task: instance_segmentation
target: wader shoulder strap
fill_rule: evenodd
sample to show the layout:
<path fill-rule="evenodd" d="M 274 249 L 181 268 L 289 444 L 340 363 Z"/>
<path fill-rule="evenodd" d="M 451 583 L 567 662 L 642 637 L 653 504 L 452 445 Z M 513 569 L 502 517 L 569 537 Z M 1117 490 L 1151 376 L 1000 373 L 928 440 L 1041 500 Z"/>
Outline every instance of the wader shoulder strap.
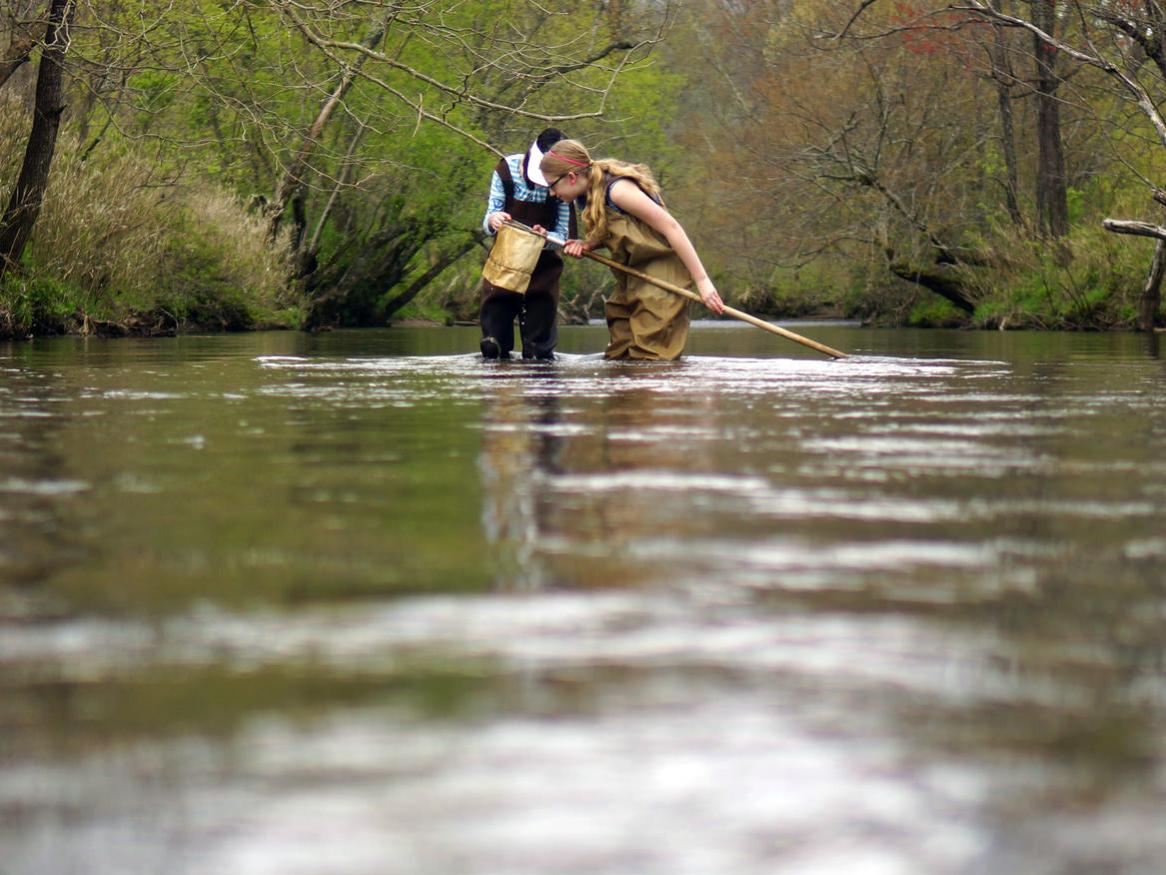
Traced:
<path fill-rule="evenodd" d="M 507 160 L 502 157 L 495 168 L 495 171 L 499 176 L 502 183 L 507 205 L 508 206 L 514 201 L 514 186 L 513 181 Z"/>

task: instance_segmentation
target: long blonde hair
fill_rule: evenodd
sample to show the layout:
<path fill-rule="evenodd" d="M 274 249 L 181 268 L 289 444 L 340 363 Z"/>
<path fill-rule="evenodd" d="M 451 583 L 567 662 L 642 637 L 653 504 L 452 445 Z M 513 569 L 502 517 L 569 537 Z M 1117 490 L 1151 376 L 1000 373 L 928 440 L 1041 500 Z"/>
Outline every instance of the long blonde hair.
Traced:
<path fill-rule="evenodd" d="M 613 177 L 627 177 L 636 182 L 646 193 L 662 202 L 660 188 L 651 171 L 646 165 L 629 163 L 610 158 L 593 160 L 585 147 L 579 141 L 567 139 L 557 142 L 545 153 L 540 162 L 540 168 L 547 179 L 554 179 L 572 171 L 587 178 L 586 203 L 583 213 L 588 242 L 602 245 L 608 234 L 608 213 L 606 207 L 605 178 L 609 175 Z"/>

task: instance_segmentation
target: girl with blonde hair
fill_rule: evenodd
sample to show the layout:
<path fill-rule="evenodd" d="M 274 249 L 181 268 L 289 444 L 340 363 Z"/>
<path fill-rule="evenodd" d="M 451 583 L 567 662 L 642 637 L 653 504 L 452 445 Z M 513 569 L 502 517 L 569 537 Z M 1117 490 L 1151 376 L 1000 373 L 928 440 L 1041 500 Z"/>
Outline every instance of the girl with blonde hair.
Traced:
<path fill-rule="evenodd" d="M 576 140 L 561 140 L 544 153 L 539 166 L 552 194 L 564 202 L 584 201 L 582 212 L 587 231 L 586 239 L 568 241 L 563 251 L 576 257 L 604 246 L 611 251 L 613 260 L 675 285 L 697 289 L 704 304 L 717 315 L 724 311 L 724 304 L 681 224 L 665 209 L 657 182 L 647 166 L 610 159 L 593 160 L 584 146 Z M 613 359 L 677 359 L 684 350 L 689 324 L 686 299 L 626 273 L 613 269 L 616 287 L 604 306 L 611 339 L 604 356 Z"/>

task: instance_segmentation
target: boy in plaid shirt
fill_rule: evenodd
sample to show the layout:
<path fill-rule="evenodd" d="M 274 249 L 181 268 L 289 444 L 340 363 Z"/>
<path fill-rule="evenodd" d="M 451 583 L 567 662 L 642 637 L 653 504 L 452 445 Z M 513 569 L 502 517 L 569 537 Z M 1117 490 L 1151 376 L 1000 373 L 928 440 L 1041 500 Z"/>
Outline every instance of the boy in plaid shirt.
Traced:
<path fill-rule="evenodd" d="M 525 295 L 498 287 L 483 279 L 480 321 L 482 330 L 481 351 L 486 359 L 507 359 L 514 345 L 513 322 L 518 317 L 524 359 L 553 360 L 557 336 L 557 313 L 560 293 L 559 278 L 563 268 L 562 256 L 548 247 L 540 257 Z M 576 223 L 573 208 L 550 194 L 539 166 L 543 154 L 565 137 L 558 129 L 548 128 L 541 132 L 527 152 L 509 155 L 499 161 L 494 170 L 483 227 L 487 234 L 493 236 L 504 221 L 513 219 L 540 231 L 547 231 L 565 239 L 575 237 Z"/>

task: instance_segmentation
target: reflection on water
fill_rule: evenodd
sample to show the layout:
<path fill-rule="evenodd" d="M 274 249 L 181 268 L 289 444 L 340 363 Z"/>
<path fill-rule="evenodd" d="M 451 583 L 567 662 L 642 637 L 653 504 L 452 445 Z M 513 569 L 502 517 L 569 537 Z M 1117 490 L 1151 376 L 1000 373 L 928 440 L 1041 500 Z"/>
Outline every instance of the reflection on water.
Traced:
<path fill-rule="evenodd" d="M 501 564 L 497 576 L 498 590 L 541 590 L 548 585 L 538 553 L 546 536 L 543 520 L 547 511 L 544 485 L 549 477 L 561 472 L 569 434 L 584 434 L 583 428 L 564 424 L 561 410 L 566 387 L 554 365 L 529 366 L 514 379 L 501 369 L 491 382 L 489 397 L 483 400 L 482 435 L 478 464 L 484 498 L 481 523 L 485 534 Z"/>
<path fill-rule="evenodd" d="M 1157 872 L 1166 856 L 1159 815 L 1166 798 L 1166 534 L 1166 384 L 1155 341 L 1140 337 L 887 332 L 821 327 L 805 332 L 857 355 L 835 363 L 739 328 L 697 326 L 690 357 L 678 363 L 612 364 L 598 358 L 603 329 L 565 329 L 560 362 L 485 364 L 472 354 L 472 331 L 426 330 L 109 342 L 66 340 L 0 347 L 0 865 L 2 875 L 126 873 L 847 873 Z"/>

